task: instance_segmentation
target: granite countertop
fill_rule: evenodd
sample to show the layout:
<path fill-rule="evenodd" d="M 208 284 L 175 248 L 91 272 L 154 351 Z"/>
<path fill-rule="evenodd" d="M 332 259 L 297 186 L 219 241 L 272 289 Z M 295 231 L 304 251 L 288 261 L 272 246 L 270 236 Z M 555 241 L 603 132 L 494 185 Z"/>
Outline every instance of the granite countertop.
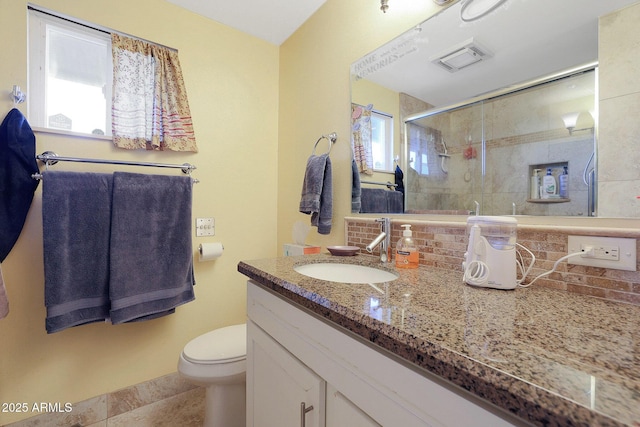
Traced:
<path fill-rule="evenodd" d="M 328 322 L 344 327 L 377 346 L 389 350 L 407 361 L 440 377 L 534 424 L 544 426 L 640 426 L 640 307 L 606 301 L 586 296 L 532 286 L 509 291 L 471 287 L 462 282 L 462 272 L 422 267 L 411 270 L 395 269 L 393 263 L 383 267 L 378 258 L 362 254 L 352 257 L 335 257 L 328 254 L 245 261 L 238 263 L 238 271 L 289 300 L 317 314 Z M 293 271 L 297 264 L 332 262 L 357 264 L 397 271 L 400 276 L 397 280 L 376 285 L 335 283 L 310 278 Z"/>

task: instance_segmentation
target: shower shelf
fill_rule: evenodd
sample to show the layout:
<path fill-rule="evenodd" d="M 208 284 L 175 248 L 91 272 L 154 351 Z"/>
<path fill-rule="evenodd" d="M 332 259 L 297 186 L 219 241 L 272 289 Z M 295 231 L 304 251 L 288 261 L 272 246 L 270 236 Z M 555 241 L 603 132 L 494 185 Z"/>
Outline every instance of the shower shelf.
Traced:
<path fill-rule="evenodd" d="M 549 199 L 527 199 L 527 202 L 532 203 L 544 203 L 542 204 L 549 203 L 564 203 L 569 202 L 572 200 L 568 198 L 551 198 Z"/>

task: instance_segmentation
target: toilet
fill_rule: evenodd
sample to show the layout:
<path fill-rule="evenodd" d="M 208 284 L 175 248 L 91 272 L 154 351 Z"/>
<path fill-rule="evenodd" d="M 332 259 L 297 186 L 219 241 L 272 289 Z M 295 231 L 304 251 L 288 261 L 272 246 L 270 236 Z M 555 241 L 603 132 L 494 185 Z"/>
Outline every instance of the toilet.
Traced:
<path fill-rule="evenodd" d="M 180 356 L 178 364 L 178 371 L 181 377 L 192 383 L 206 387 L 205 402 L 205 412 L 204 427 L 245 427 L 246 389 L 246 324 L 239 324 L 214 330 L 197 337 L 186 344 Z"/>

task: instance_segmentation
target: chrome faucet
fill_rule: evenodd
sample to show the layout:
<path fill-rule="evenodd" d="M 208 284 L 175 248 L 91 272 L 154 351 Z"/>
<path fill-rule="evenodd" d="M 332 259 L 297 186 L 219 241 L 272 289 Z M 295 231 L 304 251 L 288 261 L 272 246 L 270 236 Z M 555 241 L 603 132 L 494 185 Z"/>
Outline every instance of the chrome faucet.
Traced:
<path fill-rule="evenodd" d="M 370 244 L 366 246 L 366 250 L 370 253 L 372 253 L 374 248 L 380 244 L 380 258 L 381 262 L 385 263 L 390 261 L 390 248 L 391 250 L 390 237 L 391 233 L 390 218 L 379 218 L 374 221 L 381 223 L 381 232 Z"/>

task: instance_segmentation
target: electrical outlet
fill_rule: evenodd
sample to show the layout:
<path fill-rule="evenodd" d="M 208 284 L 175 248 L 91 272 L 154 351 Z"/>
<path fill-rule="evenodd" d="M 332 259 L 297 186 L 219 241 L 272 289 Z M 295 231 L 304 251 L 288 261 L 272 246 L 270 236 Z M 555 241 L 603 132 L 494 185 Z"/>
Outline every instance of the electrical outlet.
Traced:
<path fill-rule="evenodd" d="M 616 238 L 592 236 L 568 236 L 568 254 L 582 252 L 582 255 L 570 257 L 567 262 L 571 264 L 632 271 L 636 271 L 636 239 L 630 238 Z"/>
<path fill-rule="evenodd" d="M 620 260 L 620 248 L 617 246 L 611 246 L 599 245 L 593 248 L 593 258 L 598 259 L 616 261 Z M 582 245 L 583 248 L 586 245 Z"/>
<path fill-rule="evenodd" d="M 215 236 L 215 223 L 214 218 L 196 218 L 196 237 L 209 236 Z"/>

